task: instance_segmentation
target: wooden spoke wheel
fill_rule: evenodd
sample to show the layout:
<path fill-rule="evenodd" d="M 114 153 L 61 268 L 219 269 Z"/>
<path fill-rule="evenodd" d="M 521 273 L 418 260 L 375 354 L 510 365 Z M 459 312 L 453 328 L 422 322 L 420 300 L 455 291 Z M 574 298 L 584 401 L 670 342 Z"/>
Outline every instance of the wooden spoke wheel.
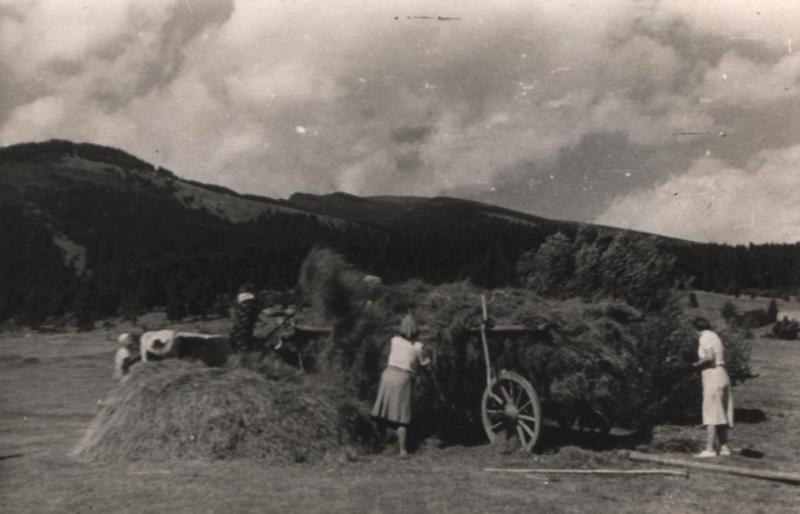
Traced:
<path fill-rule="evenodd" d="M 490 442 L 494 443 L 503 438 L 517 437 L 521 446 L 528 452 L 533 449 L 539 437 L 541 425 L 541 410 L 538 396 L 529 381 L 517 373 L 506 371 L 502 371 L 494 382 L 484 391 L 481 408 L 483 425 Z"/>

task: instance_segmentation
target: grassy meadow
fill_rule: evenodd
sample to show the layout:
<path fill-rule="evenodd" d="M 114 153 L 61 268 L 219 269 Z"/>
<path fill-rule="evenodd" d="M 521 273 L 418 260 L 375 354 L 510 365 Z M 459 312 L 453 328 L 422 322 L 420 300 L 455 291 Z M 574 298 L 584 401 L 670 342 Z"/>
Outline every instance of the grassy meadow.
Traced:
<path fill-rule="evenodd" d="M 696 512 L 769 513 L 798 512 L 800 486 L 691 470 L 689 478 L 658 476 L 625 477 L 514 475 L 485 472 L 484 468 L 537 467 L 613 467 L 631 469 L 646 467 L 626 461 L 620 450 L 638 448 L 685 459 L 701 442 L 704 430 L 696 426 L 659 426 L 651 442 L 638 441 L 617 430 L 604 442 L 549 428 L 538 453 L 502 455 L 497 447 L 486 445 L 440 447 L 431 441 L 423 442 L 409 460 L 397 460 L 391 448 L 382 454 L 320 465 L 300 464 L 270 467 L 252 460 L 103 463 L 81 461 L 70 455 L 111 387 L 111 363 L 116 346 L 115 335 L 129 327 L 122 325 L 81 333 L 0 333 L 0 504 L 3 512 L 313 512 L 535 512 L 692 513 Z M 731 434 L 734 447 L 749 449 L 751 457 L 735 456 L 717 460 L 725 464 L 800 472 L 800 341 L 778 341 L 762 337 L 767 327 L 756 330 L 751 365 L 757 377 L 734 389 L 738 420 Z M 721 326 L 720 306 L 731 298 L 741 311 L 767 305 L 769 299 L 734 298 L 698 291 L 699 308 L 694 310 Z M 184 327 L 204 331 L 223 331 L 224 323 Z M 780 306 L 797 310 L 799 303 L 778 301 Z M 160 320 L 150 319 L 154 329 Z"/>

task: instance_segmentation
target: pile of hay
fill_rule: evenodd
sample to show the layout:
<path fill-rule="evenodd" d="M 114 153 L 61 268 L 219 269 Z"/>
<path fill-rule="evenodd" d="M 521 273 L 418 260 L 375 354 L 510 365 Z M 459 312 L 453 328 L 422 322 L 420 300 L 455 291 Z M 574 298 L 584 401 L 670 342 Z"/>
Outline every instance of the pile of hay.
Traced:
<path fill-rule="evenodd" d="M 112 391 L 76 451 L 78 455 L 89 459 L 112 460 L 226 459 L 240 457 L 262 459 L 271 463 L 308 462 L 351 455 L 354 449 L 369 444 L 373 436 L 367 415 L 359 406 L 336 390 L 307 380 L 270 380 L 261 374 L 241 368 L 212 368 L 176 360 L 136 367 L 129 378 Z"/>

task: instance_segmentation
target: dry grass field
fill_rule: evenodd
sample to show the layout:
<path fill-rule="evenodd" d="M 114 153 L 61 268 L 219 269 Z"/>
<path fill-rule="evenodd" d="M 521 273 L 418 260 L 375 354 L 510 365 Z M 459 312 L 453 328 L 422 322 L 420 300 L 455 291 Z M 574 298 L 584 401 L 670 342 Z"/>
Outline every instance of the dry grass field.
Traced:
<path fill-rule="evenodd" d="M 639 467 L 624 460 L 620 451 L 642 444 L 619 432 L 603 445 L 552 429 L 544 432 L 545 444 L 540 453 L 503 455 L 489 445 L 439 447 L 425 443 L 407 460 L 396 460 L 392 453 L 362 456 L 353 462 L 270 467 L 251 460 L 110 464 L 82 462 L 70 455 L 112 384 L 110 363 L 116 346 L 108 337 L 122 330 L 118 327 L 79 334 L 8 333 L 0 335 L 0 503 L 2 512 L 374 512 L 563 512 L 665 513 L 680 512 L 788 513 L 800 510 L 800 486 L 691 470 L 689 478 L 658 476 L 642 477 L 540 476 L 485 473 L 486 467 Z M 759 337 L 753 343 L 752 368 L 759 376 L 734 390 L 739 419 L 731 437 L 735 447 L 750 449 L 753 457 L 734 456 L 720 461 L 726 464 L 800 472 L 800 342 L 777 341 Z M 702 428 L 692 426 L 660 426 L 648 450 L 660 449 L 670 456 L 688 458 L 689 444 L 702 440 Z M 700 310 L 720 324 L 719 307 L 727 297 L 699 292 Z M 740 310 L 767 305 L 767 299 L 737 299 Z"/>

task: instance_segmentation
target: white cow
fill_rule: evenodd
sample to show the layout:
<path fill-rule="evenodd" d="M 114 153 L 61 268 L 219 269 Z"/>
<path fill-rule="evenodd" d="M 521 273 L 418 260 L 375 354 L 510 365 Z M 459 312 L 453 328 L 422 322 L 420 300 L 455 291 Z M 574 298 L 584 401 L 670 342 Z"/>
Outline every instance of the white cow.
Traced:
<path fill-rule="evenodd" d="M 178 334 L 178 332 L 171 330 L 160 330 L 156 331 L 150 331 L 143 333 L 140 337 L 140 357 L 142 362 L 147 362 L 150 360 L 159 360 L 168 357 L 173 351 Z"/>
<path fill-rule="evenodd" d="M 130 367 L 137 362 L 147 362 L 161 360 L 168 358 L 197 358 L 210 365 L 221 365 L 226 361 L 230 353 L 230 345 L 228 339 L 219 335 L 188 332 L 181 332 L 166 330 L 148 331 L 139 335 L 127 333 L 120 335 L 119 341 L 122 346 L 115 355 L 114 379 L 121 379 L 126 375 Z"/>

